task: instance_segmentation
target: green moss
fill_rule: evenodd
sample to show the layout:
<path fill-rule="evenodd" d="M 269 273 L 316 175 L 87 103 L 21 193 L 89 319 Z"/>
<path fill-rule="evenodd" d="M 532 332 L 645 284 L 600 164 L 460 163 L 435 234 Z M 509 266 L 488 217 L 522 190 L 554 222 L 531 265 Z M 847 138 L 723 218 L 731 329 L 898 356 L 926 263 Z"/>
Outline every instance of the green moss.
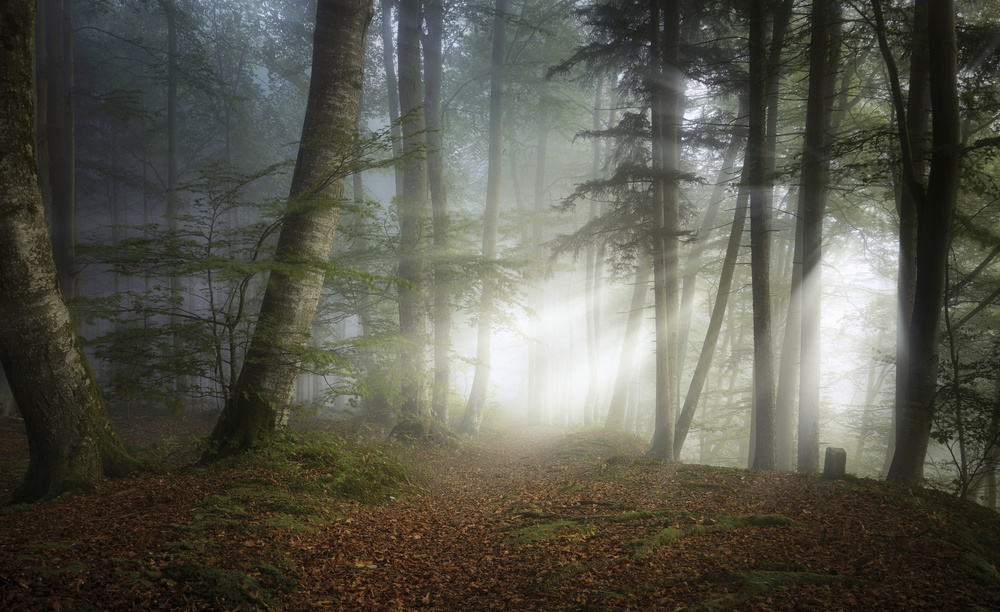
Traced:
<path fill-rule="evenodd" d="M 670 545 L 679 540 L 685 538 L 750 526 L 789 526 L 796 525 L 795 521 L 782 515 L 775 515 L 771 514 L 735 516 L 725 515 L 715 515 L 708 517 L 679 512 L 675 515 L 680 519 L 670 526 L 653 535 L 633 541 L 631 545 L 635 548 L 633 558 L 641 558 L 661 547 Z"/>
<path fill-rule="evenodd" d="M 716 612 L 727 611 L 743 604 L 775 587 L 785 587 L 803 585 L 811 585 L 828 586 L 838 584 L 859 585 L 865 582 L 852 577 L 835 574 L 818 574 L 809 572 L 756 570 L 751 572 L 728 573 L 705 576 L 703 580 L 715 582 L 741 582 L 742 585 L 738 591 L 713 598 L 701 604 L 683 608 L 684 612 Z"/>
<path fill-rule="evenodd" d="M 598 533 L 598 529 L 593 525 L 586 522 L 566 520 L 553 521 L 535 524 L 518 530 L 503 540 L 503 545 L 524 545 L 539 541 L 556 540 L 582 541 Z"/>
<path fill-rule="evenodd" d="M 173 603 L 187 607 L 194 603 L 218 609 L 268 609 L 274 602 L 274 598 L 280 593 L 294 592 L 294 583 L 272 565 L 256 565 L 249 568 L 247 572 L 216 567 L 194 562 L 185 561 L 166 565 L 159 570 L 162 577 L 178 584 Z"/>
<path fill-rule="evenodd" d="M 563 494 L 583 489 L 586 486 L 578 482 L 574 482 L 558 490 L 558 494 L 562 495 Z"/>

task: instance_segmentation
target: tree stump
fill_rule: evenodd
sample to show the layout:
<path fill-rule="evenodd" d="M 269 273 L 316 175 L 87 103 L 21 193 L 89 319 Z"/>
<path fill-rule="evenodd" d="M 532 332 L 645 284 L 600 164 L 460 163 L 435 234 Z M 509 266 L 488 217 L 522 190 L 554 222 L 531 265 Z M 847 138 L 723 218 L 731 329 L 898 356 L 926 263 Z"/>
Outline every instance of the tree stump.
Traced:
<path fill-rule="evenodd" d="M 846 471 L 846 450 L 842 448 L 828 447 L 826 450 L 823 476 L 826 478 L 836 478 L 844 476 Z"/>

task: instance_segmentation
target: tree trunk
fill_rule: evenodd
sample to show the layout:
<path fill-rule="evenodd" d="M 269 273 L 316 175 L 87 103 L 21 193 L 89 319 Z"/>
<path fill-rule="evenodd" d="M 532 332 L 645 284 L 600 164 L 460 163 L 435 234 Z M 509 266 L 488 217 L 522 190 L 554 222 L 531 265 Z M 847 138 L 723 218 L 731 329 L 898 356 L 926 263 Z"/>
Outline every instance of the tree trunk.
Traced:
<path fill-rule="evenodd" d="M 621 353 L 611 400 L 605 427 L 609 429 L 621 429 L 625 427 L 625 420 L 629 387 L 632 377 L 634 359 L 644 311 L 650 273 L 650 261 L 648 256 L 640 257 L 636 269 L 636 273 Z"/>
<path fill-rule="evenodd" d="M 394 157 L 398 158 L 402 155 L 403 143 L 401 128 L 399 124 L 400 116 L 398 83 L 396 77 L 394 48 L 392 24 L 392 14 L 393 0 L 380 0 L 382 24 L 381 22 L 382 57 L 387 89 L 390 126 L 390 134 L 392 141 L 392 149 Z M 394 168 L 395 189 L 394 194 L 398 198 L 403 192 L 403 168 L 397 164 Z"/>
<path fill-rule="evenodd" d="M 905 401 L 897 416 L 897 436 L 895 452 L 887 480 L 913 485 L 923 480 L 923 468 L 934 414 L 937 379 L 939 332 L 951 227 L 956 207 L 959 169 L 959 110 L 957 84 L 957 62 L 954 1 L 948 0 L 929 2 L 927 23 L 928 79 L 931 107 L 933 111 L 931 128 L 932 138 L 930 169 L 925 199 L 918 207 L 916 263 L 917 275 L 914 296 L 914 306 L 909 331 L 909 369 L 906 380 Z"/>
<path fill-rule="evenodd" d="M 205 460 L 246 450 L 285 422 L 294 393 L 302 351 L 310 335 L 333 242 L 339 208 L 349 167 L 363 79 L 363 50 L 365 34 L 373 13 L 370 0 L 322 0 L 318 1 L 311 80 L 299 151 L 272 268 L 255 330 L 233 393 L 212 433 Z"/>
<path fill-rule="evenodd" d="M 717 215 L 722 203 L 727 200 L 726 191 L 734 175 L 734 168 L 738 154 L 746 138 L 746 132 L 743 118 L 746 112 L 744 101 L 742 96 L 737 120 L 739 124 L 731 135 L 716 182 L 709 200 L 709 205 L 699 230 L 692 242 L 691 250 L 684 267 L 678 326 L 678 370 L 683 373 L 693 308 L 696 282 L 698 273 L 701 267 L 701 259 L 705 246 L 714 227 Z"/>
<path fill-rule="evenodd" d="M 819 451 L 819 428 L 821 275 L 823 224 L 826 203 L 824 151 L 826 130 L 828 126 L 827 95 L 829 44 L 829 8 L 826 0 L 812 0 L 810 58 L 806 122 L 803 144 L 803 163 L 801 174 L 802 262 L 802 304 L 797 472 L 816 473 L 820 472 Z"/>
<path fill-rule="evenodd" d="M 498 254 L 498 240 L 502 167 L 503 127 L 502 117 L 506 38 L 505 33 L 507 0 L 496 0 L 493 28 L 489 129 L 487 188 L 484 221 L 482 252 L 484 261 L 495 264 Z M 473 434 L 479 431 L 485 409 L 491 369 L 492 326 L 495 313 L 497 281 L 488 274 L 482 281 L 482 290 L 478 324 L 477 357 L 473 383 L 461 428 L 463 432 Z"/>
<path fill-rule="evenodd" d="M 422 95 L 420 46 L 421 12 L 422 0 L 400 0 L 397 51 L 399 74 L 399 95 L 401 116 L 405 119 L 402 127 L 404 162 L 403 193 L 397 198 L 400 224 L 400 235 L 398 277 L 406 283 L 399 286 L 399 315 L 403 344 L 401 355 L 402 413 L 404 420 L 425 420 L 431 415 L 427 396 L 426 313 L 424 276 L 427 220 L 427 165 L 425 155 L 425 126 Z"/>
<path fill-rule="evenodd" d="M 748 102 L 749 112 L 749 126 L 746 159 L 750 192 L 751 242 L 751 268 L 753 297 L 755 428 L 753 469 L 774 470 L 776 461 L 774 395 L 774 383 L 769 273 L 770 259 L 769 214 L 767 208 L 767 178 L 765 174 L 765 96 L 766 84 L 765 45 L 765 0 L 752 0 L 750 7 L 750 69 Z"/>
<path fill-rule="evenodd" d="M 137 467 L 134 461 L 128 457 L 117 438 L 60 291 L 50 238 L 47 232 L 34 152 L 33 65 L 31 57 L 36 0 L 9 0 L 0 5 L 0 27 L 6 41 L 0 52 L 4 70 L 0 72 L 0 186 L 0 270 L 0 366 L 10 382 L 13 396 L 24 419 L 29 445 L 29 468 L 20 484 L 3 503 L 7 504 L 31 502 L 77 488 L 90 478 L 121 475 Z"/>
<path fill-rule="evenodd" d="M 75 258 L 75 248 L 77 237 L 77 215 L 75 193 L 75 119 L 73 89 L 74 81 L 72 1 L 68 0 L 45 0 L 42 4 L 45 10 L 46 80 L 47 85 L 45 135 L 49 166 L 48 171 L 51 217 L 52 241 L 57 269 L 63 293 L 67 299 L 77 295 L 77 272 Z"/>
<path fill-rule="evenodd" d="M 443 72 L 442 42 L 443 24 L 443 0 L 427 0 L 425 7 L 426 34 L 423 39 L 425 69 L 426 99 L 425 107 L 428 146 L 427 157 L 428 179 L 432 210 L 433 240 L 435 250 L 433 323 L 434 333 L 434 375 L 431 404 L 435 419 L 444 425 L 448 424 L 448 410 L 451 382 L 451 339 L 452 313 L 450 283 L 452 274 L 451 265 L 447 260 L 450 224 L 444 175 L 442 111 L 441 101 Z"/>
<path fill-rule="evenodd" d="M 546 310 L 547 302 L 548 279 L 542 277 L 532 289 L 530 295 L 532 311 L 532 349 L 529 355 L 529 367 L 531 377 L 528 420 L 543 424 L 548 418 L 551 394 L 548 387 L 549 383 L 550 357 L 549 345 L 550 331 L 542 325 L 541 315 Z M 545 236 L 543 216 L 546 210 L 545 191 L 547 148 L 549 126 L 547 110 L 547 100 L 541 95 L 537 115 L 537 141 L 533 191 L 535 213 L 531 231 L 533 256 L 539 261 L 543 261 L 546 255 L 543 243 Z"/>
<path fill-rule="evenodd" d="M 902 172 L 894 177 L 898 184 L 896 202 L 899 225 L 899 249 L 897 279 L 897 317 L 896 382 L 893 424 L 884 472 L 888 475 L 897 440 L 902 434 L 900 414 L 904 409 L 910 360 L 909 335 L 914 305 L 917 274 L 917 250 L 918 210 L 925 198 L 924 187 L 924 145 L 925 141 L 928 61 L 927 41 L 929 0 L 915 0 L 910 59 L 909 97 L 904 105 L 902 88 L 899 81 L 898 71 L 886 35 L 886 27 L 881 8 L 881 0 L 872 0 L 878 42 L 888 73 L 901 148 Z"/>
<path fill-rule="evenodd" d="M 747 185 L 747 171 L 744 169 L 738 194 L 735 212 L 723 265 L 720 275 L 717 295 L 704 342 L 689 388 L 685 401 L 677 421 L 674 445 L 674 459 L 679 460 L 681 451 L 698 405 L 699 399 L 709 372 L 729 301 L 732 281 L 744 231 L 749 195 Z"/>
<path fill-rule="evenodd" d="M 597 260 L 603 258 L 603 248 L 600 244 L 592 243 L 586 249 L 586 273 L 585 286 L 587 347 L 588 357 L 588 384 L 587 393 L 584 403 L 584 427 L 591 427 L 597 419 L 597 405 L 599 397 L 599 382 L 600 378 L 599 357 L 600 319 L 599 315 L 600 291 L 600 270 L 603 264 Z M 603 85 L 603 78 L 598 77 L 596 85 L 592 121 L 592 128 L 596 134 L 601 127 L 600 114 Z M 595 180 L 599 177 L 601 162 L 601 140 L 595 137 L 591 176 Z M 593 198 L 590 203 L 589 219 L 594 221 L 599 215 L 599 202 Z"/>
<path fill-rule="evenodd" d="M 180 212 L 179 175 L 178 89 L 180 72 L 178 62 L 177 8 L 174 0 L 160 0 L 160 4 L 165 13 L 168 45 L 167 56 L 167 107 L 166 111 L 167 131 L 167 156 L 166 203 L 165 217 L 169 230 L 176 234 L 180 229 L 178 216 Z M 171 292 L 176 303 L 170 314 L 170 327 L 176 330 L 182 325 L 183 278 L 174 274 L 169 280 Z M 184 353 L 183 338 L 179 333 L 174 333 L 172 343 L 175 361 L 179 363 Z M 188 385 L 185 375 L 178 371 L 175 386 L 178 395 L 185 393 Z"/>
<path fill-rule="evenodd" d="M 764 156 L 765 177 L 770 177 L 774 174 L 777 163 L 778 122 L 781 80 L 785 70 L 783 63 L 783 55 L 793 7 L 793 0 L 783 0 L 780 4 L 776 4 L 773 10 L 771 39 L 767 56 L 766 117 Z M 791 459 L 792 433 L 794 426 L 794 407 L 791 401 L 779 402 L 776 397 L 775 414 L 775 423 L 776 467 L 780 469 L 790 469 Z M 773 185 L 768 181 L 764 195 L 769 216 L 774 208 L 773 203 Z M 798 366 L 798 335 L 795 339 L 796 345 L 789 357 L 794 359 L 793 364 Z M 798 300 L 800 296 L 791 295 L 789 301 Z M 797 331 L 798 321 L 795 321 L 793 331 Z M 787 380 L 794 387 L 795 381 Z M 786 355 L 782 352 L 782 361 Z"/>
<path fill-rule="evenodd" d="M 801 285 L 802 281 L 802 214 L 795 214 L 795 226 L 794 243 L 792 247 L 790 293 L 782 339 L 776 396 L 776 469 L 789 472 L 795 467 L 792 459 L 795 424 L 795 411 L 798 388 L 801 343 L 802 303 Z M 797 203 L 797 208 L 801 210 L 801 203 Z"/>

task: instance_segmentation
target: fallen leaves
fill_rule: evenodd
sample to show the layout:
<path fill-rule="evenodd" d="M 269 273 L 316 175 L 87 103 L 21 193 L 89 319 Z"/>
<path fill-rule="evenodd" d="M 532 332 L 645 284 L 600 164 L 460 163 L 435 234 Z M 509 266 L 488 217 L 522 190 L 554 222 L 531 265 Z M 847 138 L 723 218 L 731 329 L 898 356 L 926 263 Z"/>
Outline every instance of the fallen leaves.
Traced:
<path fill-rule="evenodd" d="M 219 468 L 204 474 L 149 476 L 100 483 L 96 494 L 72 496 L 0 519 L 0 608 L 198 609 L 212 596 L 218 608 L 268 606 L 291 610 L 323 609 L 408 610 L 694 609 L 699 606 L 757 610 L 922 609 L 1000 608 L 1000 585 L 974 577 L 963 560 L 975 552 L 988 568 L 1000 533 L 996 520 L 967 505 L 930 492 L 917 491 L 920 504 L 900 500 L 911 492 L 868 480 L 854 483 L 620 457 L 600 435 L 567 436 L 560 430 L 531 429 L 491 436 L 453 451 L 417 446 L 403 450 L 422 476 L 410 494 L 373 506 L 330 499 L 330 518 L 304 531 L 300 521 L 276 521 L 272 514 L 240 511 L 246 504 L 233 497 L 232 481 L 248 476 Z M 264 499 L 268 507 L 299 508 L 294 493 Z M 241 604 L 217 594 L 226 587 L 242 594 Z M 983 544 L 970 544 L 962 538 L 970 532 Z M 12 428 L 0 426 L 0 438 Z"/>

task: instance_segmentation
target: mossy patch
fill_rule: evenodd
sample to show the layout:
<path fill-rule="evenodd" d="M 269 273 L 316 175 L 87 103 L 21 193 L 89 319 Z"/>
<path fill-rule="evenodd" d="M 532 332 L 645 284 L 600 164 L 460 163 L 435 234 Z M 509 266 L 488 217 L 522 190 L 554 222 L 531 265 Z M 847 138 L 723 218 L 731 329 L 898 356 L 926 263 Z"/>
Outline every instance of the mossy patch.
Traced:
<path fill-rule="evenodd" d="M 518 530 L 503 540 L 503 545 L 515 546 L 530 544 L 536 542 L 549 540 L 580 541 L 597 534 L 599 530 L 592 524 L 580 521 L 566 520 L 558 520 L 535 524 Z"/>
<path fill-rule="evenodd" d="M 719 612 L 733 609 L 766 592 L 773 588 L 806 585 L 830 586 L 835 584 L 856 585 L 865 584 L 862 580 L 853 577 L 836 574 L 822 574 L 800 571 L 755 570 L 746 572 L 715 574 L 702 577 L 705 582 L 739 582 L 743 584 L 735 593 L 727 593 L 696 605 L 681 609 L 685 612 Z"/>
<path fill-rule="evenodd" d="M 267 564 L 253 565 L 245 571 L 226 569 L 188 561 L 165 565 L 160 570 L 160 576 L 176 584 L 174 603 L 188 606 L 192 603 L 204 605 L 217 609 L 269 609 L 279 593 L 290 593 L 295 591 L 295 584 L 275 567 Z"/>

